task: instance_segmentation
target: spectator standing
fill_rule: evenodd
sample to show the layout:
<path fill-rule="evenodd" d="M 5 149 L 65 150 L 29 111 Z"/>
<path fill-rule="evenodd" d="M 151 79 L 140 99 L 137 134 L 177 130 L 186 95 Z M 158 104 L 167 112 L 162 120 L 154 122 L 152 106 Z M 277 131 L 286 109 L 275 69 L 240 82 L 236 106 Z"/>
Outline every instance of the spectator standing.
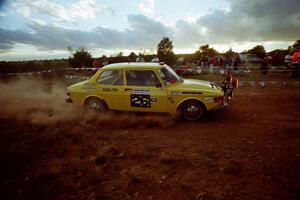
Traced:
<path fill-rule="evenodd" d="M 218 65 L 218 60 L 216 56 L 214 56 L 211 61 L 211 63 L 213 66 L 214 67 Z"/>
<path fill-rule="evenodd" d="M 220 59 L 220 67 L 223 68 L 224 68 L 224 56 L 221 56 Z"/>
<path fill-rule="evenodd" d="M 231 59 L 228 55 L 227 57 L 226 55 L 225 60 L 224 66 L 225 64 L 225 69 L 228 69 L 230 65 L 231 61 Z"/>
<path fill-rule="evenodd" d="M 287 53 L 289 54 L 285 55 L 284 60 L 284 69 L 283 73 L 285 74 L 289 74 L 288 73 L 290 69 L 292 57 L 291 53 Z"/>
<path fill-rule="evenodd" d="M 298 64 L 299 62 L 299 50 L 296 50 L 293 55 L 292 58 L 292 63 L 294 64 Z"/>
<path fill-rule="evenodd" d="M 231 58 L 231 66 L 234 67 L 235 65 L 235 60 L 236 62 L 234 54 Z"/>
<path fill-rule="evenodd" d="M 208 66 L 209 60 L 208 56 L 206 54 L 203 58 L 204 65 L 205 67 Z"/>
<path fill-rule="evenodd" d="M 217 58 L 217 66 L 221 66 L 221 57 L 219 55 Z"/>
<path fill-rule="evenodd" d="M 136 57 L 136 62 L 145 62 L 145 59 L 143 58 L 141 52 L 137 58 Z"/>
<path fill-rule="evenodd" d="M 233 96 L 233 89 L 238 87 L 238 78 L 234 76 L 233 77 L 233 72 L 231 68 L 229 68 L 226 73 L 226 77 L 225 78 L 222 82 L 222 88 L 224 92 L 225 102 L 226 104 L 226 102 L 231 100 Z"/>
<path fill-rule="evenodd" d="M 210 68 L 211 65 L 212 57 L 208 56 L 207 59 L 208 57 L 208 63 L 207 63 Z"/>
<path fill-rule="evenodd" d="M 298 49 L 293 53 L 292 60 L 292 78 L 298 78 L 300 74 L 300 49 Z"/>
<path fill-rule="evenodd" d="M 235 59 L 234 66 L 234 70 L 238 70 L 238 65 L 240 61 L 239 59 L 239 55 L 237 54 L 234 55 Z"/>
<path fill-rule="evenodd" d="M 93 65 L 92 63 L 93 68 L 101 68 L 102 66 L 99 60 L 97 59 L 96 59 L 93 61 Z"/>
<path fill-rule="evenodd" d="M 261 60 L 261 74 L 263 75 L 267 75 L 268 73 L 268 65 L 270 61 L 268 54 Z"/>

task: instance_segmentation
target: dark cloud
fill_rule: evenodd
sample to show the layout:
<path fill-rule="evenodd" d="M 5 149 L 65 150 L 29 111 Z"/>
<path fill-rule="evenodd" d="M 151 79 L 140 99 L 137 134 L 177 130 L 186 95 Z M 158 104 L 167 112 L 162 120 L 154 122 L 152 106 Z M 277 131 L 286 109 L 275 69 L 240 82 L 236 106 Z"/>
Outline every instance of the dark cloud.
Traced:
<path fill-rule="evenodd" d="M 251 42 L 274 41 L 294 41 L 300 38 L 300 11 L 299 13 L 300 4 L 300 0 L 250 0 L 230 0 L 231 6 L 229 10 L 222 9 L 212 10 L 198 18 L 193 24 L 183 20 L 177 21 L 174 27 L 175 31 L 175 45 L 178 45 L 182 47 L 190 47 L 194 44 L 202 44 L 206 43 L 213 44 L 227 44 L 235 42 Z"/>
<path fill-rule="evenodd" d="M 102 27 L 97 27 L 89 31 L 85 31 L 35 23 L 30 24 L 27 30 L 11 30 L 0 28 L 0 48 L 3 50 L 12 48 L 17 43 L 30 44 L 42 49 L 55 50 L 63 50 L 70 46 L 75 47 L 79 47 L 83 46 L 89 49 L 100 48 L 109 50 L 120 49 L 140 49 L 155 48 L 161 38 L 165 36 L 171 37 L 174 42 L 174 46 L 178 48 L 193 48 L 197 45 L 206 43 L 211 44 L 226 44 L 236 42 L 284 41 L 294 41 L 299 39 L 300 27 L 300 0 L 294 0 L 228 0 L 232 3 L 229 10 L 220 9 L 211 11 L 201 16 L 193 22 L 189 22 L 184 20 L 179 20 L 172 26 L 167 26 L 160 22 L 143 15 L 128 15 L 129 28 L 124 30 L 118 30 Z"/>
<path fill-rule="evenodd" d="M 295 14 L 299 15 L 299 11 L 300 1 L 298 0 L 250 0 L 252 1 L 246 0 L 231 0 L 232 4 L 232 11 L 235 12 L 235 10 L 239 12 L 247 14 L 249 16 L 253 16 L 256 18 L 275 17 L 275 19 L 285 19 L 290 16 Z"/>
<path fill-rule="evenodd" d="M 172 37 L 173 33 L 172 29 L 166 26 L 160 22 L 153 20 L 143 15 L 129 15 L 128 18 L 129 23 L 131 29 L 127 31 L 128 35 L 128 38 L 130 43 L 135 43 L 139 45 L 146 43 L 148 47 L 148 45 L 154 45 L 150 43 L 153 42 L 158 43 L 161 38 L 165 36 L 167 36 Z"/>
<path fill-rule="evenodd" d="M 142 15 L 130 15 L 128 18 L 130 29 L 122 31 L 101 27 L 97 27 L 90 31 L 84 31 L 54 26 L 35 23 L 29 25 L 30 32 L 15 30 L 11 30 L 0 28 L 0 48 L 9 49 L 16 43 L 30 44 L 42 49 L 55 50 L 61 50 L 65 49 L 69 46 L 76 47 L 97 48 L 115 49 L 124 48 L 153 48 L 163 36 L 167 36 L 172 34 L 172 30 L 161 23 Z"/>
<path fill-rule="evenodd" d="M 223 39 L 225 42 L 232 41 L 260 41 L 258 40 L 267 41 L 290 41 L 299 39 L 300 27 L 300 11 L 299 13 L 300 4 L 300 0 L 284 0 L 286 1 L 278 0 L 231 0 L 231 11 L 216 10 L 198 19 L 197 24 L 208 28 L 214 39 L 218 42 Z"/>
<path fill-rule="evenodd" d="M 191 24 L 184 20 L 178 20 L 175 24 L 173 28 L 174 29 L 175 37 L 174 43 L 176 47 L 189 48 L 191 47 L 191 45 L 202 43 L 209 40 L 208 39 L 207 35 L 205 35 L 205 29 L 197 24 Z"/>
<path fill-rule="evenodd" d="M 3 49 L 9 49 L 13 47 L 15 43 L 31 43 L 34 39 L 31 34 L 25 31 L 21 30 L 12 30 L 4 29 L 0 27 L 0 48 Z"/>
<path fill-rule="evenodd" d="M 1 9 L 7 1 L 8 0 L 0 0 L 0 12 L 1 10 Z"/>

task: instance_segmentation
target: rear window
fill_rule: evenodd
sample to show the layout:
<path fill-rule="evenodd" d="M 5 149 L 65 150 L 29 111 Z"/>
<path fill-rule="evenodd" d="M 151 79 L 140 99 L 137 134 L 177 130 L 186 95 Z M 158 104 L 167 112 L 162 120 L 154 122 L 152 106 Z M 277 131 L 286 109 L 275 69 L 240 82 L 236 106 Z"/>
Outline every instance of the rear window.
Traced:
<path fill-rule="evenodd" d="M 107 71 L 103 71 L 99 77 L 98 76 L 97 83 L 105 85 L 122 85 L 124 84 L 123 77 L 123 70 L 105 70 Z"/>

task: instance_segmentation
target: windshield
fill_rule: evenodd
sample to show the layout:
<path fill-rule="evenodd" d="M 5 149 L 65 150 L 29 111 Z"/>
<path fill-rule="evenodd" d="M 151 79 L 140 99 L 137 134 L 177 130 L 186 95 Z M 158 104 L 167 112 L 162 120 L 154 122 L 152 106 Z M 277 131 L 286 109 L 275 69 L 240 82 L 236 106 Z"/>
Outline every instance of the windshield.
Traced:
<path fill-rule="evenodd" d="M 159 70 L 159 74 L 160 76 L 166 84 L 172 84 L 176 83 L 182 79 L 170 68 L 171 67 L 166 66 L 164 67 Z"/>

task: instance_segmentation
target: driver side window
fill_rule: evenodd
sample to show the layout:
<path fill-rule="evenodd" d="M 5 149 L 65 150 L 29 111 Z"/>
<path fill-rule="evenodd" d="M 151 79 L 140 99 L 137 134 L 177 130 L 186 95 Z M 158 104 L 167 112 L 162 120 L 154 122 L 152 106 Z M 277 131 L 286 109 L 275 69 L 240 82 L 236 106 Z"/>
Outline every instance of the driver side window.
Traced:
<path fill-rule="evenodd" d="M 126 70 L 126 75 L 127 85 L 130 86 L 154 86 L 154 87 L 158 84 L 160 84 L 160 82 L 157 76 L 154 71 L 150 70 Z"/>
<path fill-rule="evenodd" d="M 105 85 L 122 85 L 124 84 L 123 77 L 123 70 L 105 70 L 107 71 L 103 71 L 99 77 L 98 76 L 97 83 Z"/>

